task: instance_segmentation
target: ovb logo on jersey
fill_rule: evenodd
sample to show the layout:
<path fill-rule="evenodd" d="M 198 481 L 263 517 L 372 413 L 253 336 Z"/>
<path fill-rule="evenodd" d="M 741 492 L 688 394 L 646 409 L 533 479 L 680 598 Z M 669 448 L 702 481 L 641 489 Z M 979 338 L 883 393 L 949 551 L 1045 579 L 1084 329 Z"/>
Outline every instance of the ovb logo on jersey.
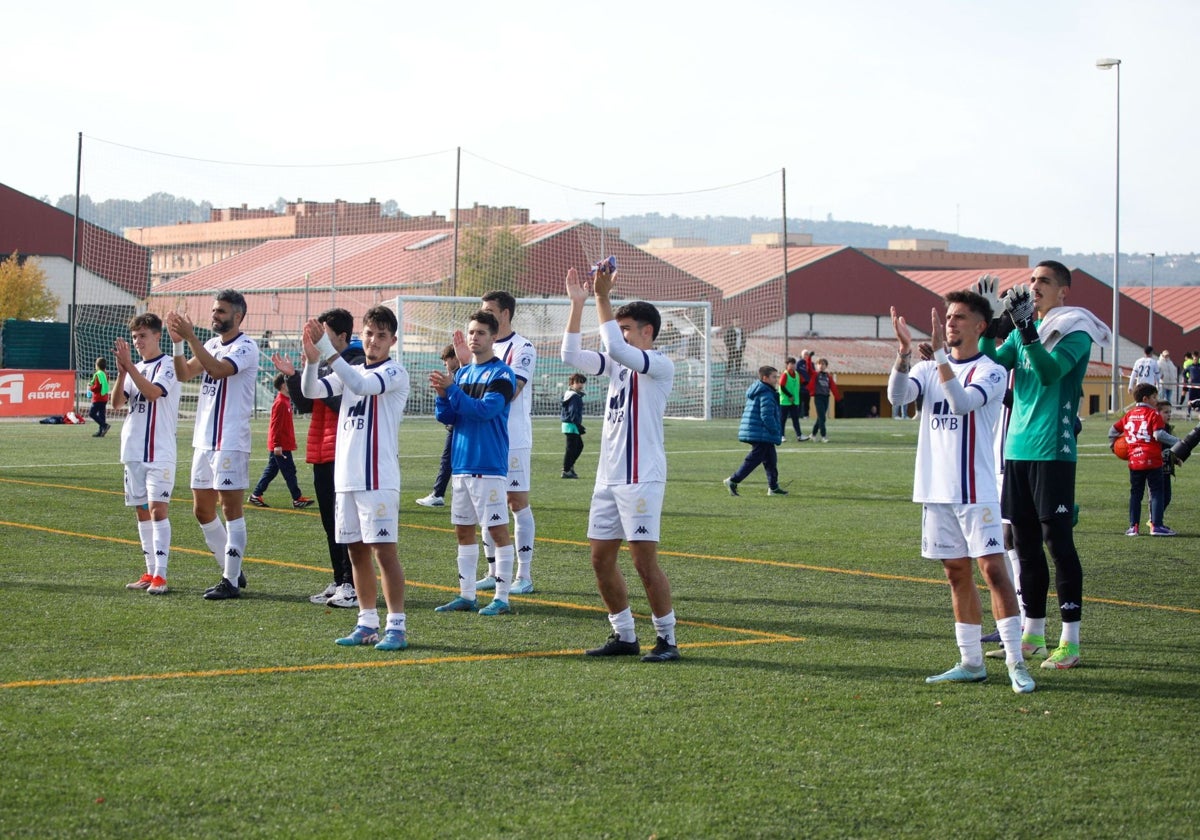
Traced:
<path fill-rule="evenodd" d="M 929 425 L 931 430 L 957 431 L 960 427 L 960 416 L 951 412 L 948 401 L 935 401 L 930 412 Z"/>
<path fill-rule="evenodd" d="M 610 397 L 608 405 L 608 413 L 607 418 L 610 422 L 619 423 L 623 421 L 626 396 L 625 390 L 620 390 L 614 395 Z M 624 378 L 626 371 L 622 370 L 620 376 Z"/>
<path fill-rule="evenodd" d="M 345 421 L 343 423 L 342 428 L 346 430 L 361 430 L 365 428 L 365 416 L 367 412 L 367 404 L 370 397 L 363 397 L 358 402 L 347 409 Z"/>

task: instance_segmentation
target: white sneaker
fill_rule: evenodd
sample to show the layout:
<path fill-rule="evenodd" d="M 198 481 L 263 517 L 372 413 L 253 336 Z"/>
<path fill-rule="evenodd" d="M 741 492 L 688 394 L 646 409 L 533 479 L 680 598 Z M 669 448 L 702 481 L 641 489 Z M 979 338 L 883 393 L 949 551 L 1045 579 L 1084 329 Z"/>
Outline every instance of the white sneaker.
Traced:
<path fill-rule="evenodd" d="M 336 588 L 336 594 L 329 599 L 328 605 L 332 607 L 343 608 L 357 608 L 359 604 L 355 590 L 352 584 L 342 584 Z"/>
<path fill-rule="evenodd" d="M 512 582 L 510 589 L 510 594 L 524 595 L 534 593 L 534 587 L 531 579 L 525 578 L 518 578 Z"/>
<path fill-rule="evenodd" d="M 317 605 L 327 605 L 329 601 L 337 593 L 337 585 L 331 582 L 323 591 L 310 597 L 310 602 Z"/>
<path fill-rule="evenodd" d="M 444 498 L 431 493 L 425 497 L 419 498 L 415 500 L 418 505 L 429 507 L 441 507 L 445 505 Z"/>

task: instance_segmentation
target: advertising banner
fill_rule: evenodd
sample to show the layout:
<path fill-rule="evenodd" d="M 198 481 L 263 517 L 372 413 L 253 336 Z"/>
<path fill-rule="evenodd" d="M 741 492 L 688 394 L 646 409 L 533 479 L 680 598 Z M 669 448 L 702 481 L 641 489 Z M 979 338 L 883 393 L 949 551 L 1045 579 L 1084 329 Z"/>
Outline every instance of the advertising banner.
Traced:
<path fill-rule="evenodd" d="M 72 371 L 0 369 L 0 417 L 65 415 L 74 409 L 74 391 L 75 375 Z"/>

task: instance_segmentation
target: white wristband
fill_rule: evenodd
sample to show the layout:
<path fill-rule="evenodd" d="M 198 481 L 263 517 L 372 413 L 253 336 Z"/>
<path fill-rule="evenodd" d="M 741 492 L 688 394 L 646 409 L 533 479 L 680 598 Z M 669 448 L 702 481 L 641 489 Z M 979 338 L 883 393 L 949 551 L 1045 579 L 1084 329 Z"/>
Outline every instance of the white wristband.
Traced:
<path fill-rule="evenodd" d="M 935 363 L 939 365 L 944 364 L 949 364 L 949 358 L 944 349 L 939 348 L 934 351 L 933 356 Z"/>
<path fill-rule="evenodd" d="M 322 361 L 338 354 L 337 353 L 327 335 L 322 335 L 315 345 L 318 350 Z"/>
<path fill-rule="evenodd" d="M 172 345 L 172 352 L 173 356 L 181 356 L 185 355 L 185 349 L 186 343 L 183 341 L 175 341 Z"/>

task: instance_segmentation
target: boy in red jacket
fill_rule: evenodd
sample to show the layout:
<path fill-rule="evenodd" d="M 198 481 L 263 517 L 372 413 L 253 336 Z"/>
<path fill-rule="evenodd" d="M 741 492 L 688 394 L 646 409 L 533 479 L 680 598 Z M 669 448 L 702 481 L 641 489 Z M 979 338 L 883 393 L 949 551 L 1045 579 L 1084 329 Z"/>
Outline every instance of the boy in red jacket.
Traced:
<path fill-rule="evenodd" d="M 302 495 L 298 483 L 293 453 L 297 447 L 292 416 L 292 403 L 290 399 L 286 376 L 281 372 L 276 375 L 273 382 L 278 394 L 272 406 L 268 436 L 269 460 L 249 499 L 250 503 L 258 507 L 268 507 L 262 495 L 276 475 L 282 473 L 292 497 L 292 508 L 301 509 L 310 506 L 313 500 Z"/>
<path fill-rule="evenodd" d="M 1157 388 L 1148 382 L 1136 386 L 1134 393 L 1137 404 L 1114 424 L 1109 431 L 1110 448 L 1122 437 L 1127 446 L 1130 477 L 1129 527 L 1125 536 L 1138 536 L 1141 505 L 1147 484 L 1150 489 L 1150 532 L 1152 536 L 1175 536 L 1176 532 L 1163 524 L 1165 501 L 1163 482 L 1163 447 L 1172 445 L 1179 440 L 1166 431 L 1164 419 L 1155 406 Z"/>

